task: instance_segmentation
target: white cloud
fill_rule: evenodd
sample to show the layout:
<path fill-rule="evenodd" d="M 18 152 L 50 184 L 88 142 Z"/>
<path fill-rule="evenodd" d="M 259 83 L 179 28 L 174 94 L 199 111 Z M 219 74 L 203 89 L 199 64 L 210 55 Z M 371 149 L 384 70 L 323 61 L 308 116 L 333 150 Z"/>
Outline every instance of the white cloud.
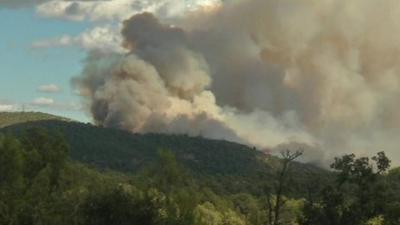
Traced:
<path fill-rule="evenodd" d="M 58 85 L 52 84 L 45 84 L 47 85 L 42 85 L 37 88 L 38 91 L 48 93 L 56 93 L 61 91 L 60 87 L 56 86 Z"/>
<path fill-rule="evenodd" d="M 33 109 L 44 108 L 60 111 L 80 111 L 83 109 L 82 108 L 81 104 L 77 103 L 72 101 L 58 102 L 51 98 L 40 97 L 35 99 L 29 104 Z"/>
<path fill-rule="evenodd" d="M 90 20 L 94 21 L 99 20 L 123 20 L 135 14 L 143 12 L 151 12 L 162 18 L 167 18 L 180 16 L 184 14 L 188 11 L 195 10 L 200 7 L 208 7 L 216 4 L 220 4 L 222 0 L 194 0 L 190 1 L 178 0 L 123 0 L 101 1 L 54 1 L 54 0 L 42 4 L 37 7 L 37 12 L 41 15 L 47 17 L 57 18 L 80 21 L 83 20 Z"/>
<path fill-rule="evenodd" d="M 0 100 L 0 112 L 4 112 L 27 111 L 34 111 L 49 110 L 53 110 L 62 112 L 69 111 L 82 111 L 82 106 L 79 102 L 69 101 L 58 102 L 51 98 L 40 97 L 33 100 L 29 103 L 21 103 L 11 102 L 7 100 Z"/>
<path fill-rule="evenodd" d="M 15 111 L 17 110 L 17 106 L 13 104 L 6 104 L 0 103 L 0 112 L 4 112 Z"/>
<path fill-rule="evenodd" d="M 72 0 L 1 0 L 0 3 L 0 9 L 3 8 L 9 8 L 13 9 L 34 7 L 34 6 L 38 5 L 52 1 L 56 2 L 57 1 L 61 2 L 63 1 L 67 2 Z M 84 2 L 105 1 L 113 1 L 111 0 L 80 0 L 80 2 Z"/>
<path fill-rule="evenodd" d="M 54 104 L 54 100 L 52 98 L 48 98 L 40 97 L 41 98 L 37 98 L 32 101 L 32 105 L 39 106 L 50 106 Z"/>
<path fill-rule="evenodd" d="M 96 27 L 90 30 L 88 30 L 75 37 L 73 36 L 66 35 L 56 38 L 44 40 L 37 41 L 32 44 L 32 48 L 41 48 L 64 47 L 77 46 L 83 49 L 88 50 L 98 50 L 118 52 L 123 52 L 124 50 L 121 46 L 122 38 L 119 29 L 115 28 L 110 25 L 106 25 L 101 27 Z"/>
<path fill-rule="evenodd" d="M 17 103 L 10 101 L 6 99 L 0 99 L 0 112 L 4 112 L 15 111 L 19 109 L 20 105 L 17 104 Z"/>
<path fill-rule="evenodd" d="M 88 20 L 97 21 L 95 20 L 118 21 L 123 20 L 135 14 L 145 12 L 151 12 L 162 18 L 170 18 L 179 16 L 183 16 L 185 12 L 195 10 L 199 8 L 220 4 L 222 0 L 194 0 L 190 1 L 176 0 L 123 0 L 101 1 L 54 1 L 54 0 L 37 6 L 37 12 L 41 15 L 47 17 L 58 18 L 81 21 L 82 20 Z M 110 52 L 125 52 L 125 49 L 121 47 L 122 39 L 119 27 L 109 24 L 95 27 L 85 31 L 77 36 L 65 35 L 53 38 L 41 40 L 34 42 L 31 47 L 35 49 L 45 48 L 77 46 L 85 50 L 100 50 Z"/>
<path fill-rule="evenodd" d="M 113 20 L 117 19 L 120 20 L 125 18 L 132 14 L 140 12 L 149 10 L 149 6 L 153 4 L 148 1 L 128 0 L 114 0 L 112 1 L 91 2 L 77 1 L 72 1 L 68 2 L 62 1 L 52 1 L 42 4 L 37 7 L 37 11 L 41 16 L 73 20 L 79 21 L 84 20 Z"/>

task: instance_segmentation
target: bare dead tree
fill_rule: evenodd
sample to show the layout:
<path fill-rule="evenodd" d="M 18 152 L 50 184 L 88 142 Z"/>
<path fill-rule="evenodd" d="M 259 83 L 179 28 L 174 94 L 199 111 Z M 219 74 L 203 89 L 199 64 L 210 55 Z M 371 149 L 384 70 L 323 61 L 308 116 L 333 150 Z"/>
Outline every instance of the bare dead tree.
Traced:
<path fill-rule="evenodd" d="M 271 217 L 272 213 L 270 211 L 270 217 L 269 215 L 270 223 L 270 224 L 275 225 L 281 225 L 280 220 L 280 215 L 283 205 L 284 207 L 285 202 L 282 198 L 286 187 L 287 186 L 288 174 L 290 167 L 291 163 L 303 154 L 303 150 L 300 150 L 293 152 L 287 149 L 287 150 L 281 152 L 282 160 L 281 162 L 282 166 L 278 172 L 277 177 L 275 188 L 276 199 L 275 200 L 275 204 L 273 208 L 273 223 Z M 269 205 L 272 203 L 268 203 Z"/>

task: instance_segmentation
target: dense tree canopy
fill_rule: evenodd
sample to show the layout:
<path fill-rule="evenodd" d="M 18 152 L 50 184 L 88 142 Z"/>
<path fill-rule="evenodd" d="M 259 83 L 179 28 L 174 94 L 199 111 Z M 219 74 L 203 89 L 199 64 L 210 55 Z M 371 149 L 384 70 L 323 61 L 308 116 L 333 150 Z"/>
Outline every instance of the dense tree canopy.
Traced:
<path fill-rule="evenodd" d="M 400 214 L 395 215 L 392 211 L 395 210 L 394 206 L 399 204 L 396 198 L 400 193 L 392 190 L 395 187 L 390 185 L 391 181 L 397 183 L 386 174 L 390 166 L 390 161 L 386 156 L 384 152 L 380 152 L 372 158 L 364 157 L 357 158 L 354 154 L 345 155 L 339 158 L 335 158 L 334 162 L 330 167 L 336 171 L 336 180 L 330 184 L 327 184 L 318 195 L 316 200 L 309 198 L 304 205 L 303 214 L 300 220 L 300 224 L 307 225 L 356 225 L 379 224 L 399 224 Z"/>
<path fill-rule="evenodd" d="M 294 187 L 300 183 L 293 182 L 293 175 L 299 173 L 292 173 L 292 160 L 300 156 L 299 153 L 284 152 L 287 157 L 277 161 L 277 170 L 269 176 L 252 181 L 255 186 L 263 187 L 262 192 L 243 189 L 241 177 L 221 176 L 220 180 L 203 175 L 195 174 L 178 161 L 174 152 L 166 149 L 159 149 L 156 162 L 137 173 L 123 173 L 110 170 L 103 170 L 71 160 L 68 156 L 69 146 L 62 135 L 42 129 L 35 128 L 22 131 L 17 138 L 7 135 L 0 136 L 0 224 L 11 225 L 189 225 L 369 225 L 400 225 L 400 169 L 388 170 L 391 162 L 382 151 L 372 158 L 363 157 L 357 158 L 353 153 L 335 159 L 332 165 L 332 179 L 326 179 L 317 173 L 313 174 L 316 182 L 310 182 L 302 189 L 308 189 L 310 193 L 296 195 Z M 236 191 L 225 191 L 226 187 Z M 227 179 L 231 179 L 227 185 Z"/>

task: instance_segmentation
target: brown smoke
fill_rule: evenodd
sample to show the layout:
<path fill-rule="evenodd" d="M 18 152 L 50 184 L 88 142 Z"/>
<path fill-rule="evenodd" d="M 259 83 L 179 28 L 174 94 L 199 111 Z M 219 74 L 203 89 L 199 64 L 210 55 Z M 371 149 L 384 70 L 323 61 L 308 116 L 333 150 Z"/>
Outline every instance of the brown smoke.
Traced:
<path fill-rule="evenodd" d="M 130 51 L 128 55 L 107 55 L 95 52 L 91 53 L 81 77 L 74 80 L 87 101 L 96 123 L 140 132 L 154 132 L 185 133 L 213 138 L 220 138 L 252 144 L 261 147 L 278 148 L 286 145 L 309 146 L 312 157 L 327 158 L 346 152 L 357 152 L 363 154 L 384 150 L 395 160 L 400 159 L 396 151 L 400 143 L 396 138 L 400 132 L 400 108 L 398 101 L 400 93 L 400 28 L 397 21 L 400 16 L 400 2 L 393 0 L 381 2 L 370 0 L 341 1 L 329 0 L 241 0 L 226 3 L 217 10 L 197 13 L 184 18 L 173 26 L 164 24 L 150 14 L 137 15 L 125 21 L 122 32 L 125 47 Z"/>

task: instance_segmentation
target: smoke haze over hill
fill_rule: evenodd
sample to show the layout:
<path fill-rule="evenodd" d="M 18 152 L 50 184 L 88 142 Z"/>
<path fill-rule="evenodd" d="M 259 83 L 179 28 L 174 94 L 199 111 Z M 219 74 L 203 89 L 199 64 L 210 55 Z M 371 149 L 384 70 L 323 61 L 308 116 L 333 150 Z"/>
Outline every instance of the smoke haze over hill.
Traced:
<path fill-rule="evenodd" d="M 310 152 L 308 160 L 322 160 L 350 151 L 365 154 L 385 150 L 395 161 L 400 159 L 397 149 L 400 143 L 397 137 L 400 133 L 400 108 L 398 101 L 400 94 L 400 28 L 397 24 L 400 17 L 400 3 L 395 0 L 380 2 L 372 0 L 339 1 L 329 0 L 239 0 L 191 13 L 171 24 L 166 24 L 150 13 L 137 14 L 124 21 L 122 30 L 123 45 L 127 53 L 90 52 L 81 75 L 73 81 L 83 97 L 96 123 L 137 132 L 183 133 L 246 143 L 262 148 L 277 149 L 287 146 L 302 147 Z"/>

